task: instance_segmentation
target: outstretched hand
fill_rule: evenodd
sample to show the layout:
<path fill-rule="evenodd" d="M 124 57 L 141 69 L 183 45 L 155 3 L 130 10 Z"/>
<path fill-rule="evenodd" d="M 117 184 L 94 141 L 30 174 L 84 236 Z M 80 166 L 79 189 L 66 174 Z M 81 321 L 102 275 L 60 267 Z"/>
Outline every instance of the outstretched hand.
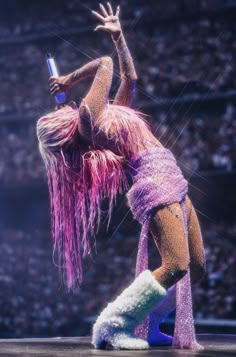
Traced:
<path fill-rule="evenodd" d="M 119 5 L 117 8 L 115 14 L 114 13 L 110 3 L 108 1 L 107 6 L 107 11 L 106 8 L 101 4 L 99 4 L 102 15 L 95 11 L 92 11 L 95 17 L 103 23 L 103 25 L 98 25 L 95 29 L 95 31 L 100 30 L 108 32 L 111 34 L 114 40 L 117 40 L 121 32 L 121 27 L 119 19 L 120 7 Z"/>

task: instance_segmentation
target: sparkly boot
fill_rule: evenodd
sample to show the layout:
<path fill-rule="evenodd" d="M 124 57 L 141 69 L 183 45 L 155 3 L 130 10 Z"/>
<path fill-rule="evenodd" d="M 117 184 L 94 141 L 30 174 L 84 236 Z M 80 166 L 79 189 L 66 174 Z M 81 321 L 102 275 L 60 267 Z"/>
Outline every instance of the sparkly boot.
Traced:
<path fill-rule="evenodd" d="M 139 350 L 148 349 L 149 345 L 145 340 L 136 337 L 134 333 L 135 327 L 141 323 L 147 315 L 166 295 L 166 291 L 155 279 L 149 270 L 144 270 L 134 281 L 134 282 L 119 295 L 114 302 L 108 304 L 106 308 L 101 313 L 94 324 L 93 329 L 92 342 L 95 348 L 104 348 L 107 344 L 111 345 L 114 349 Z"/>

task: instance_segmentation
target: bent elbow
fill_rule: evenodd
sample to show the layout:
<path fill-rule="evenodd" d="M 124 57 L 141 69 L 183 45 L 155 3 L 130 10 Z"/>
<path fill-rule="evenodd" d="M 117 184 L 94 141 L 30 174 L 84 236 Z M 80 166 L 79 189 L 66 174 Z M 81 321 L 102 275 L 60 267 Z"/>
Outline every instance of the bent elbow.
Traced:
<path fill-rule="evenodd" d="M 100 63 L 103 65 L 113 66 L 113 61 L 111 57 L 109 56 L 104 56 L 100 58 Z"/>
<path fill-rule="evenodd" d="M 136 85 L 136 83 L 138 78 L 136 74 L 131 74 L 133 75 L 125 76 L 124 75 L 124 79 L 130 86 L 135 87 Z"/>

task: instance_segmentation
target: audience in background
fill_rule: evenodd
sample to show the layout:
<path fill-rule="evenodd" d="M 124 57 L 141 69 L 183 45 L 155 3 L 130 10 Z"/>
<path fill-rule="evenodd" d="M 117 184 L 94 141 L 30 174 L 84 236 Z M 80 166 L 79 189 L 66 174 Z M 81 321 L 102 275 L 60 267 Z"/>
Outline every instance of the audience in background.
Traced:
<path fill-rule="evenodd" d="M 228 99 L 219 111 L 213 104 L 211 109 L 203 109 L 194 105 L 194 110 L 188 110 L 196 100 L 236 91 L 235 51 L 236 47 L 236 27 L 234 17 L 223 17 L 220 12 L 232 7 L 232 1 L 208 0 L 144 1 L 136 0 L 135 4 L 121 0 L 122 18 L 127 39 L 136 64 L 139 79 L 135 107 L 151 115 L 147 118 L 155 134 L 163 144 L 172 150 L 184 170 L 232 172 L 236 167 L 236 107 Z M 51 52 L 55 56 L 61 73 L 71 72 L 90 60 L 105 54 L 114 55 L 114 45 L 107 34 L 92 32 L 97 23 L 88 10 L 96 8 L 93 1 L 64 1 L 50 0 L 42 6 L 41 2 L 15 1 L 15 9 L 13 13 L 10 2 L 3 2 L 0 17 L 0 41 L 2 48 L 0 59 L 1 90 L 0 95 L 0 138 L 1 146 L 0 169 L 0 182 L 3 188 L 29 187 L 34 183 L 41 183 L 46 180 L 44 166 L 39 154 L 36 135 L 36 120 L 45 113 L 54 109 L 55 103 L 48 93 L 48 72 L 45 60 L 46 53 Z M 52 264 L 51 234 L 41 229 L 17 230 L 2 224 L 0 246 L 0 336 L 5 337 L 79 335 L 91 334 L 91 325 L 99 311 L 125 286 L 133 279 L 137 246 L 137 234 L 124 234 L 121 229 L 105 238 L 100 234 L 97 245 L 98 255 L 85 262 L 83 287 L 68 294 L 58 279 L 58 268 Z M 236 319 L 236 309 L 235 268 L 236 264 L 235 243 L 236 226 L 224 223 L 212 224 L 208 222 L 203 226 L 207 263 L 207 273 L 200 285 L 195 285 L 193 293 L 196 318 L 213 318 Z M 90 82 L 81 82 L 67 99 L 74 99 L 79 103 L 87 91 Z M 177 106 L 176 99 L 181 100 L 188 98 L 190 104 Z M 118 87 L 119 78 L 117 66 L 114 77 L 114 88 Z M 164 99 L 173 103 L 169 108 L 160 107 Z M 157 264 L 158 259 L 151 255 L 151 259 Z M 218 16 L 207 16 L 216 12 Z M 42 213 L 49 216 L 49 210 Z"/>
<path fill-rule="evenodd" d="M 211 19 L 205 18 L 188 21 L 173 22 L 170 27 L 168 23 L 151 23 L 147 25 L 143 16 L 138 26 L 131 22 L 125 29 L 127 40 L 133 54 L 139 77 L 137 103 L 141 106 L 143 100 L 158 104 L 160 97 L 176 98 L 185 95 L 194 95 L 195 99 L 199 96 L 234 90 L 236 86 L 236 70 L 234 64 L 234 55 L 236 47 L 236 41 L 235 37 L 236 27 L 234 20 L 224 21 L 220 19 Z M 105 54 L 114 54 L 114 46 L 108 35 L 103 33 L 94 33 L 93 29 L 97 22 L 89 15 L 86 20 L 90 25 L 87 31 L 71 35 L 58 35 L 55 29 L 55 36 L 41 39 L 29 41 L 24 45 L 20 43 L 6 45 L 0 59 L 1 95 L 0 106 L 0 115 L 12 114 L 22 116 L 41 113 L 52 108 L 53 102 L 48 94 L 48 73 L 45 61 L 46 52 L 51 52 L 55 55 L 61 72 L 66 73 L 75 69 L 92 59 Z M 85 83 L 80 83 L 77 89 L 82 97 L 85 92 Z M 71 29 L 70 18 L 65 17 L 68 22 L 68 29 Z"/>
<path fill-rule="evenodd" d="M 51 240 L 49 233 L 34 230 L 27 232 L 3 228 L 1 232 L 0 249 L 0 312 L 0 334 L 4 334 L 9 337 L 35 336 L 78 335 L 90 334 L 91 324 L 101 309 L 134 277 L 134 273 L 137 245 L 137 235 L 130 236 L 118 231 L 111 237 L 97 239 L 97 257 L 94 253 L 93 261 L 87 260 L 84 267 L 84 282 L 81 288 L 69 294 L 59 282 L 57 267 L 53 266 Z M 196 284 L 193 291 L 195 318 L 213 318 L 236 319 L 236 289 L 235 285 L 236 247 L 233 238 L 236 233 L 236 226 L 227 226 L 223 224 L 209 225 L 203 229 L 205 243 L 207 263 L 207 274 L 200 284 Z M 150 260 L 157 263 L 155 247 L 153 247 Z"/>

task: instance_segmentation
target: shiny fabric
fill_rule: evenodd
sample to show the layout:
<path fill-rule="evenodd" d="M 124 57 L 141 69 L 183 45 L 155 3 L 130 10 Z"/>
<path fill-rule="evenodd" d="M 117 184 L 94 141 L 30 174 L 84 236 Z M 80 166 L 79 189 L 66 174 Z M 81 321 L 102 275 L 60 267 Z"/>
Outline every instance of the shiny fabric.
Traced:
<path fill-rule="evenodd" d="M 188 233 L 185 205 L 185 200 L 188 189 L 188 185 L 181 172 L 172 153 L 169 150 L 162 147 L 157 147 L 143 152 L 130 163 L 130 171 L 133 178 L 133 185 L 127 194 L 128 201 L 134 216 L 142 225 L 139 243 L 136 267 L 136 277 L 144 270 L 148 268 L 148 237 L 150 220 L 157 209 L 176 202 L 180 203 L 184 219 L 184 229 L 186 238 Z M 176 284 L 176 311 L 175 332 L 173 342 L 173 346 L 177 348 L 201 349 L 201 346 L 196 342 L 195 334 L 192 310 L 192 301 L 190 277 L 190 271 Z M 136 330 L 136 335 L 146 339 L 148 335 L 149 317 Z"/>

